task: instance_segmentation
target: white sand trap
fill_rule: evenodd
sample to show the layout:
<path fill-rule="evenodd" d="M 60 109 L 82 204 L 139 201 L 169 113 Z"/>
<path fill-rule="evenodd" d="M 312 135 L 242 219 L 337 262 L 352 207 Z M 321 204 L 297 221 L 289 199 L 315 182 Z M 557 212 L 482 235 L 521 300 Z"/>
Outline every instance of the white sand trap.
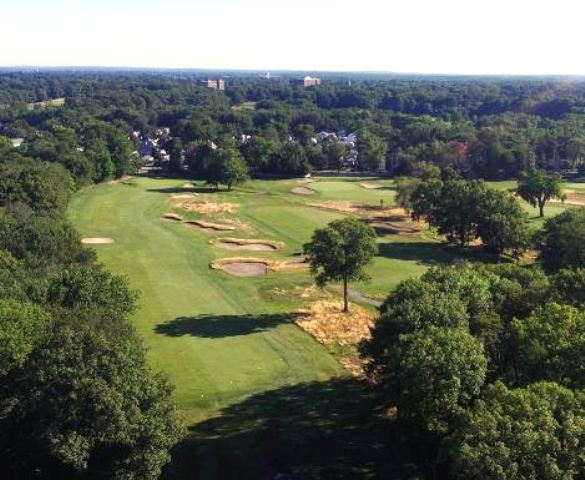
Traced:
<path fill-rule="evenodd" d="M 240 277 L 252 277 L 266 275 L 268 271 L 268 267 L 265 263 L 251 262 L 234 262 L 232 263 L 228 263 L 222 266 L 222 269 L 226 272 L 232 275 Z"/>
<path fill-rule="evenodd" d="M 238 250 L 261 251 L 273 251 L 277 250 L 277 247 L 273 245 L 268 243 L 256 242 L 240 242 L 235 239 L 219 239 L 214 245 L 219 248 L 230 250 Z"/>
<path fill-rule="evenodd" d="M 316 193 L 315 191 L 309 188 L 305 187 L 296 187 L 291 190 L 291 191 L 293 194 L 302 195 L 312 195 Z"/>
<path fill-rule="evenodd" d="M 113 238 L 105 237 L 83 237 L 85 238 L 81 238 L 81 243 L 84 244 L 112 244 L 116 242 Z"/>
<path fill-rule="evenodd" d="M 359 184 L 362 188 L 369 189 L 379 189 L 383 187 L 384 186 L 372 183 L 366 182 L 364 182 Z"/>

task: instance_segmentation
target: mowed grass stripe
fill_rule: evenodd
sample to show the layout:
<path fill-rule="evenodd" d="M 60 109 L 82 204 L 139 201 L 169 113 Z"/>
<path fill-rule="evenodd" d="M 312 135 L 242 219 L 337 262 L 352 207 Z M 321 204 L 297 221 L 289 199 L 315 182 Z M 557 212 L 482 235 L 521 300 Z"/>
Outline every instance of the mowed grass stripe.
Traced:
<path fill-rule="evenodd" d="M 255 331 L 253 317 L 287 312 L 286 305 L 262 300 L 262 293 L 272 286 L 286 284 L 285 271 L 261 278 L 243 279 L 233 278 L 224 273 L 210 270 L 209 262 L 220 255 L 208 242 L 211 237 L 160 219 L 168 207 L 169 195 L 152 190 L 179 187 L 184 181 L 141 179 L 133 180 L 134 185 L 102 185 L 86 189 L 75 196 L 70 206 L 70 219 L 83 235 L 110 236 L 116 239 L 115 244 L 97 248 L 99 259 L 113 271 L 127 276 L 132 287 L 140 291 L 139 308 L 133 319 L 138 331 L 146 341 L 152 366 L 167 372 L 176 387 L 175 397 L 183 413 L 189 421 L 197 421 L 216 414 L 218 410 L 251 394 L 289 384 L 326 379 L 336 375 L 343 375 L 344 371 L 322 346 L 292 324 L 283 323 Z M 269 208 L 259 207 L 248 217 L 260 234 L 281 237 L 298 247 L 309 231 L 334 216 L 319 212 L 307 222 L 307 212 L 292 216 L 293 208 L 273 198 L 276 213 L 273 217 Z M 171 333 L 161 333 L 161 325 L 183 318 L 189 319 L 177 323 L 182 327 Z M 218 317 L 216 333 L 208 334 L 195 325 L 203 325 Z M 297 234 L 285 235 L 286 230 L 294 231 L 295 223 L 306 223 Z M 306 282 L 308 275 L 291 274 L 294 281 Z M 230 330 L 240 322 L 247 327 L 235 333 Z M 253 195 L 239 195 L 243 203 L 248 199 L 259 202 Z M 272 221 L 278 222 L 276 227 L 269 227 Z"/>

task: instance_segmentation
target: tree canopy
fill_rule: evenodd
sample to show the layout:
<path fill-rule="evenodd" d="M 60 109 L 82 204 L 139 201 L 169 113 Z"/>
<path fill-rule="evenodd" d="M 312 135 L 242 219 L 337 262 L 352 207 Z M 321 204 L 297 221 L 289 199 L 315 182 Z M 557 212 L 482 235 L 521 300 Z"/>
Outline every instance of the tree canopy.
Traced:
<path fill-rule="evenodd" d="M 332 222 L 325 228 L 316 230 L 313 234 L 311 241 L 303 245 L 303 250 L 310 264 L 318 285 L 323 285 L 331 281 L 342 281 L 344 294 L 344 312 L 349 311 L 348 292 L 348 282 L 367 279 L 364 268 L 378 250 L 375 241 L 375 234 L 372 228 L 360 220 L 350 217 Z"/>

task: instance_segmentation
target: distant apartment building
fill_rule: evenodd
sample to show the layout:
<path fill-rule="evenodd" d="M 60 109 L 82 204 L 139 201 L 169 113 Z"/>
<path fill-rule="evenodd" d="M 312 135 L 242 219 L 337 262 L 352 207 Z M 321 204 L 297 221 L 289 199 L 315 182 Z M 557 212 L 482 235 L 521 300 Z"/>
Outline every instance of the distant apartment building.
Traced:
<path fill-rule="evenodd" d="M 214 80 L 212 79 L 202 80 L 203 85 L 211 89 L 224 91 L 225 89 L 225 80 L 221 79 Z"/>
<path fill-rule="evenodd" d="M 321 84 L 321 79 L 319 78 L 314 77 L 310 76 L 305 76 L 304 78 L 296 79 L 295 78 L 292 82 L 293 84 L 302 86 L 306 88 L 311 87 L 317 86 Z"/>

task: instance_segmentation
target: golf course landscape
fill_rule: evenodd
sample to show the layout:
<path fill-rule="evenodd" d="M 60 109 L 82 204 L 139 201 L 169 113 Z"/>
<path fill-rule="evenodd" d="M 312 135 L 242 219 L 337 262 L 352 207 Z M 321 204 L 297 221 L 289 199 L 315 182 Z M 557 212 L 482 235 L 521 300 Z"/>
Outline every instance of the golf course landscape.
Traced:
<path fill-rule="evenodd" d="M 338 429 L 353 426 L 353 447 L 364 453 L 364 469 L 355 473 L 366 476 L 368 459 L 381 454 L 361 442 L 356 430 L 367 423 L 356 406 L 368 400 L 361 385 L 341 366 L 335 354 L 293 323 L 293 314 L 312 300 L 308 292 L 313 280 L 300 255 L 303 243 L 309 240 L 314 230 L 343 215 L 358 215 L 368 219 L 378 234 L 379 253 L 367 270 L 373 281 L 351 285 L 352 298 L 370 311 L 401 280 L 421 274 L 429 265 L 483 255 L 473 250 L 445 246 L 425 226 L 403 217 L 395 206 L 391 180 L 341 178 L 315 180 L 254 180 L 232 191 L 213 189 L 181 179 L 136 177 L 91 187 L 77 193 L 70 205 L 69 217 L 83 238 L 112 240 L 95 245 L 99 260 L 114 272 L 126 276 L 132 289 L 139 291 L 139 306 L 133 318 L 135 327 L 144 340 L 152 367 L 167 374 L 175 388 L 174 397 L 190 436 L 176 449 L 174 461 L 165 474 L 170 478 L 254 478 L 279 467 L 265 462 L 279 457 L 271 435 L 285 434 L 292 449 L 286 452 L 288 463 L 294 462 L 294 451 L 305 464 L 312 462 L 311 446 L 297 444 L 308 441 L 302 429 L 309 424 L 316 443 L 322 434 L 344 440 Z M 330 441 L 319 447 L 319 462 L 328 462 L 329 474 L 342 467 L 340 445 Z M 336 285 L 327 287 L 329 296 L 339 297 Z M 223 271 L 224 265 L 237 265 L 233 271 Z M 263 266 L 260 271 L 250 267 L 251 263 Z M 533 218 L 535 211 L 527 206 Z"/>

